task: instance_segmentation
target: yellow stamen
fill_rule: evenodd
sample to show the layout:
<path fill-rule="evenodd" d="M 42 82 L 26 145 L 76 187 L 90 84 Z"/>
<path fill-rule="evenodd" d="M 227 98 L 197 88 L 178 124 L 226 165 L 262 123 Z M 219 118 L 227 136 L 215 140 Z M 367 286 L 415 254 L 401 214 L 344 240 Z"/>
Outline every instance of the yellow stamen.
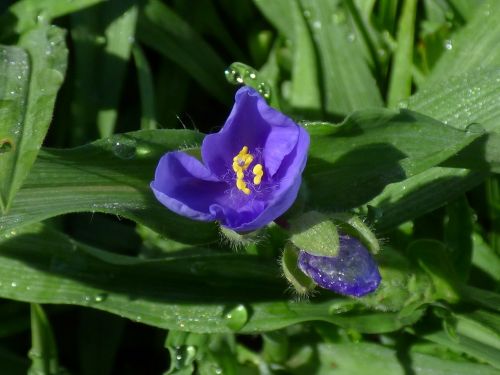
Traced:
<path fill-rule="evenodd" d="M 246 188 L 246 183 L 241 179 L 237 179 L 236 181 L 236 185 L 239 190 L 242 190 Z"/>
<path fill-rule="evenodd" d="M 261 182 L 263 175 L 263 168 L 261 164 L 257 164 L 253 167 L 252 171 L 254 175 L 254 177 L 253 181 L 254 185 L 259 185 Z"/>
<path fill-rule="evenodd" d="M 248 152 L 248 147 L 244 146 L 240 151 L 233 159 L 232 168 L 235 173 L 237 178 L 236 183 L 237 188 L 245 194 L 248 195 L 252 192 L 251 191 L 244 180 L 244 172 L 248 169 L 250 165 L 254 160 L 254 156 Z M 254 175 L 253 181 L 254 185 L 260 185 L 263 175 L 263 168 L 261 164 L 257 164 L 253 167 L 252 171 Z"/>

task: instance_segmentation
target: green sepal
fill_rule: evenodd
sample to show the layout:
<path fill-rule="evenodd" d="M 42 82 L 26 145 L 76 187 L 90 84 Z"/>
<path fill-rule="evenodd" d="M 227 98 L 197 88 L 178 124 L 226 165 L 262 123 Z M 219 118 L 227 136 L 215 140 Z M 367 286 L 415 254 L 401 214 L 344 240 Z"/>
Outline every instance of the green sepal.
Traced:
<path fill-rule="evenodd" d="M 330 215 L 334 222 L 339 228 L 341 232 L 347 234 L 360 240 L 367 248 L 370 251 L 374 254 L 377 254 L 380 250 L 380 246 L 379 242 L 376 237 L 371 230 L 368 225 L 366 225 L 362 219 L 355 215 L 350 213 L 336 213 Z"/>
<path fill-rule="evenodd" d="M 298 250 L 293 244 L 288 242 L 285 246 L 281 260 L 281 264 L 284 275 L 296 292 L 300 295 L 304 295 L 313 290 L 316 285 L 313 280 L 300 270 L 298 266 Z"/>
<path fill-rule="evenodd" d="M 339 239 L 337 229 L 334 223 L 328 216 L 316 211 L 309 211 L 291 220 L 291 242 L 300 249 L 317 256 L 328 256 L 332 257 L 337 255 L 339 251 Z"/>
<path fill-rule="evenodd" d="M 245 233 L 239 233 L 231 229 L 227 228 L 223 226 L 220 226 L 220 232 L 222 236 L 223 240 L 227 241 L 227 242 L 233 249 L 237 249 L 241 247 L 247 246 L 258 242 L 262 239 L 261 234 L 261 230 Z"/>

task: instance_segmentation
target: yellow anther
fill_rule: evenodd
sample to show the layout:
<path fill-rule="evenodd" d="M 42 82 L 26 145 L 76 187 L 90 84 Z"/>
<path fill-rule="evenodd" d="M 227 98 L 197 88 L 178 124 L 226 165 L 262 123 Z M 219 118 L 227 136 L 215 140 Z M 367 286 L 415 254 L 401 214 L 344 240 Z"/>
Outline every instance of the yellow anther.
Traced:
<path fill-rule="evenodd" d="M 245 154 L 244 163 L 244 167 L 245 169 L 249 167 L 248 166 L 253 162 L 253 156 L 251 154 L 247 154 L 246 156 Z"/>
<path fill-rule="evenodd" d="M 232 168 L 236 175 L 236 184 L 237 188 L 245 194 L 248 195 L 252 192 L 251 191 L 244 180 L 245 172 L 250 166 L 254 160 L 254 156 L 248 152 L 248 146 L 243 146 L 239 153 L 235 156 L 233 158 Z M 252 171 L 254 175 L 253 182 L 254 185 L 260 185 L 263 175 L 263 168 L 261 164 L 258 164 L 253 167 Z"/>
<path fill-rule="evenodd" d="M 259 185 L 261 182 L 263 175 L 263 168 L 261 164 L 257 164 L 253 167 L 252 171 L 254 175 L 254 177 L 253 181 L 254 185 Z"/>
<path fill-rule="evenodd" d="M 253 172 L 254 175 L 260 175 L 258 174 L 262 175 L 263 173 L 263 168 L 261 164 L 256 164 L 253 168 L 252 172 Z"/>

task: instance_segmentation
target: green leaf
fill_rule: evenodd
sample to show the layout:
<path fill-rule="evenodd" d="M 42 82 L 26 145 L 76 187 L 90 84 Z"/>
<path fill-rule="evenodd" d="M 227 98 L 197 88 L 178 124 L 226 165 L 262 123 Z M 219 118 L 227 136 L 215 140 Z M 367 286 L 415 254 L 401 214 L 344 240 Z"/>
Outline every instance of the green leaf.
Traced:
<path fill-rule="evenodd" d="M 417 0 L 405 0 L 401 16 L 399 20 L 399 24 L 397 38 L 397 46 L 393 57 L 387 102 L 389 107 L 393 106 L 401 100 L 410 96 L 411 92 L 412 76 L 413 58 L 414 40 Z"/>
<path fill-rule="evenodd" d="M 292 74 L 292 83 L 290 97 L 290 103 L 293 108 L 300 111 L 305 115 L 309 114 L 318 117 L 322 110 L 322 101 L 319 83 L 318 63 L 313 39 L 303 12 L 297 1 L 293 1 L 286 4 L 287 10 L 283 9 L 281 13 L 286 12 L 291 8 L 293 23 L 294 36 Z M 268 4 L 273 2 L 266 1 Z M 279 18 L 283 18 L 280 14 Z"/>
<path fill-rule="evenodd" d="M 189 146 L 196 146 L 202 139 L 202 135 L 193 131 L 177 130 L 157 130 L 155 131 L 142 131 L 116 136 L 74 149 L 62 150 L 48 149 L 41 152 L 37 161 L 23 188 L 16 197 L 9 213 L 0 217 L 0 233 L 9 231 L 19 226 L 43 220 L 47 218 L 71 212 L 103 212 L 125 217 L 145 225 L 170 238 L 191 243 L 203 243 L 212 242 L 218 238 L 215 224 L 192 221 L 169 211 L 156 200 L 149 186 L 154 177 L 155 168 L 161 156 L 166 152 Z"/>
<path fill-rule="evenodd" d="M 100 94 L 103 99 L 102 107 L 97 111 L 97 126 L 101 137 L 107 137 L 113 135 L 118 115 L 118 107 L 128 62 L 130 57 L 134 39 L 138 12 L 137 6 L 133 0 L 108 0 L 105 5 L 105 15 L 113 14 L 120 12 L 118 17 L 114 18 L 106 27 L 104 31 L 104 35 L 106 42 L 101 60 L 99 65 L 101 88 Z M 95 72 L 93 69 L 93 75 L 95 78 Z M 113 85 L 108 83 L 113 81 Z"/>
<path fill-rule="evenodd" d="M 368 203 L 366 212 L 375 223 L 376 228 L 381 231 L 386 231 L 444 205 L 459 197 L 482 182 L 489 174 L 485 171 L 472 171 L 465 169 L 435 167 L 400 182 L 388 185 L 380 194 Z"/>
<path fill-rule="evenodd" d="M 155 95 L 154 90 L 153 78 L 149 64 L 146 57 L 138 44 L 135 44 L 132 50 L 136 67 L 141 100 L 141 130 L 149 130 L 156 129 Z"/>
<path fill-rule="evenodd" d="M 396 312 L 374 312 L 363 309 L 345 314 L 339 306 L 346 303 L 352 305 L 354 300 L 334 297 L 313 303 L 295 301 L 284 293 L 286 284 L 275 261 L 263 262 L 261 257 L 238 254 L 211 254 L 181 257 L 171 257 L 161 260 L 142 260 L 101 251 L 79 243 L 63 235 L 38 224 L 33 226 L 25 227 L 0 238 L 0 297 L 38 303 L 71 304 L 86 306 L 107 311 L 137 321 L 163 328 L 202 333 L 211 332 L 233 332 L 234 327 L 227 313 L 240 304 L 247 310 L 248 321 L 237 328 L 240 333 L 274 330 L 305 321 L 322 320 L 367 333 L 390 332 L 414 321 L 399 319 Z M 377 301 L 378 305 L 383 307 L 383 301 Z M 409 277 L 406 270 L 403 276 Z"/>
<path fill-rule="evenodd" d="M 438 332 L 427 334 L 423 334 L 422 337 L 426 339 L 459 352 L 465 353 L 473 357 L 486 362 L 498 369 L 500 369 L 500 350 L 461 334 L 457 334 L 453 339 L 449 337 L 449 335 L 443 331 L 438 331 Z"/>
<path fill-rule="evenodd" d="M 388 185 L 381 194 L 367 204 L 376 208 L 377 228 L 385 230 L 430 211 L 451 201 L 480 183 L 488 176 L 488 169 L 498 171 L 498 137 L 496 133 L 490 133 L 464 150 L 464 154 L 452 159 L 447 168 L 435 167 L 413 177 Z M 500 106 L 497 101 L 500 94 L 500 69 L 483 69 L 472 72 L 461 77 L 446 79 L 412 96 L 403 106 L 432 117 L 456 128 L 472 132 L 480 129 L 473 124 L 477 123 L 488 132 L 495 132 L 499 129 L 497 120 L 500 115 Z M 477 170 L 473 171 L 465 169 L 471 167 Z"/>
<path fill-rule="evenodd" d="M 141 41 L 177 64 L 186 71 L 209 93 L 223 103 L 230 103 L 229 91 L 224 81 L 224 73 L 225 66 L 224 62 L 216 53 L 191 27 L 173 11 L 158 0 L 150 0 L 144 7 L 138 23 L 138 36 Z"/>
<path fill-rule="evenodd" d="M 498 100 L 500 93 L 500 69 L 496 68 L 489 69 L 476 69 L 468 73 L 463 74 L 457 77 L 444 78 L 428 88 L 421 90 L 402 105 L 410 109 L 427 115 L 454 127 L 465 130 L 470 124 L 478 123 L 488 132 L 500 132 L 500 123 L 498 119 L 500 115 L 500 107 Z"/>
<path fill-rule="evenodd" d="M 51 326 L 46 314 L 40 305 L 33 304 L 31 305 L 32 347 L 29 353 L 32 363 L 27 375 L 35 375 L 39 374 L 50 375 L 57 375 L 60 373 L 57 355 L 57 349 Z"/>
<path fill-rule="evenodd" d="M 447 49 L 432 71 L 432 73 L 426 82 L 426 88 L 449 77 L 462 75 L 472 71 L 480 67 L 492 67 L 500 65 L 500 52 L 497 47 L 500 42 L 500 25 L 497 18 L 500 17 L 500 3 L 495 0 L 486 0 L 474 13 L 473 17 L 462 30 L 457 33 L 451 40 L 451 49 Z"/>
<path fill-rule="evenodd" d="M 497 282 L 500 282 L 500 260 L 498 256 L 479 234 L 473 233 L 472 239 L 473 241 L 473 246 L 472 263 L 491 277 Z"/>
<path fill-rule="evenodd" d="M 467 300 L 485 308 L 489 308 L 496 311 L 500 311 L 500 294 L 478 288 L 471 286 L 462 286 L 461 291 L 462 296 Z"/>
<path fill-rule="evenodd" d="M 311 134 L 310 154 L 304 176 L 311 204 L 319 209 L 339 211 L 350 209 L 365 203 L 377 196 L 389 184 L 405 180 L 439 164 L 478 138 L 480 134 L 467 133 L 442 124 L 431 118 L 412 112 L 405 111 L 397 112 L 388 110 L 376 109 L 356 112 L 349 117 L 339 126 L 318 125 L 305 127 Z"/>
<path fill-rule="evenodd" d="M 0 54 L 5 55 L 0 61 L 0 142 L 2 145 L 0 155 L 0 206 L 4 212 L 8 210 L 14 197 L 30 170 L 36 158 L 52 118 L 52 113 L 57 93 L 63 81 L 66 68 L 67 52 L 64 39 L 65 35 L 63 30 L 53 27 L 39 27 L 22 36 L 19 45 L 25 49 L 13 47 L 0 47 Z M 10 144 L 6 150 L 5 144 Z"/>
<path fill-rule="evenodd" d="M 435 290 L 435 299 L 443 299 L 451 303 L 457 302 L 459 298 L 458 286 L 458 279 L 454 269 L 450 263 L 446 247 L 441 242 L 433 240 L 418 240 L 411 243 L 407 250 L 410 257 L 414 259 L 417 263 L 432 279 Z"/>
<path fill-rule="evenodd" d="M 105 137 L 113 134 L 118 114 L 118 108 L 122 93 L 126 71 L 134 41 L 138 9 L 133 0 L 108 0 L 101 6 L 71 15 L 71 34 L 75 59 L 74 64 L 75 82 L 72 106 L 73 144 L 81 144 L 87 140 L 85 134 L 97 127 L 100 136 Z"/>
<path fill-rule="evenodd" d="M 293 40 L 295 37 L 294 27 L 290 26 L 294 24 L 294 9 L 296 6 L 298 0 L 291 0 L 295 5 L 290 5 L 291 1 L 289 0 L 277 0 L 273 1 L 259 0 L 253 0 L 255 4 L 264 15 L 278 31 L 288 39 Z"/>
<path fill-rule="evenodd" d="M 3 40 L 14 33 L 22 34 L 35 27 L 39 24 L 49 24 L 52 19 L 60 17 L 100 3 L 107 0 L 80 0 L 64 1 L 42 0 L 22 0 L 16 2 L 8 9 L 6 13 L 0 16 L 0 25 L 2 25 L 0 32 L 0 40 Z"/>
<path fill-rule="evenodd" d="M 363 53 L 363 46 L 361 41 L 349 24 L 348 15 L 339 5 L 339 1 L 301 0 L 302 8 L 307 17 L 319 57 L 320 67 L 320 84 L 323 89 L 323 101 L 326 112 L 331 115 L 345 115 L 355 110 L 373 107 L 381 107 L 383 103 L 378 87 Z"/>
<path fill-rule="evenodd" d="M 333 373 L 341 375 L 376 373 L 391 375 L 402 375 L 410 373 L 417 375 L 431 374 L 438 375 L 495 375 L 499 372 L 486 365 L 462 361 L 457 362 L 419 353 L 401 353 L 395 350 L 373 343 L 345 343 L 341 344 L 318 344 L 319 369 L 314 374 L 325 375 Z M 303 369 L 299 369 L 298 374 Z"/>

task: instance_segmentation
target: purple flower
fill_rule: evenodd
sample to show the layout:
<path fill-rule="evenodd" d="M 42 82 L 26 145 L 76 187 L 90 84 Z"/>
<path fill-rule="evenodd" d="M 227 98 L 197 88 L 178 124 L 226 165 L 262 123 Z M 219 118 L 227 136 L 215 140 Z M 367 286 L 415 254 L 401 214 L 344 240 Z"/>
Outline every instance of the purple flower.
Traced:
<path fill-rule="evenodd" d="M 203 162 L 183 152 L 169 152 L 162 157 L 157 167 L 151 187 L 158 200 L 169 209 L 179 214 L 196 220 L 207 221 L 219 221 L 221 225 L 239 232 L 251 231 L 263 227 L 284 213 L 292 204 L 296 198 L 301 182 L 301 175 L 306 163 L 309 140 L 307 132 L 286 116 L 269 106 L 263 98 L 252 88 L 242 86 L 236 94 L 235 104 L 223 128 L 217 133 L 206 136 L 201 148 Z"/>
<path fill-rule="evenodd" d="M 374 291 L 380 283 L 381 277 L 376 263 L 366 248 L 362 245 L 360 241 L 347 235 L 339 235 L 340 247 L 339 253 L 334 257 L 316 256 L 300 250 L 298 263 L 301 270 L 315 281 L 320 286 L 340 294 L 360 297 Z"/>

